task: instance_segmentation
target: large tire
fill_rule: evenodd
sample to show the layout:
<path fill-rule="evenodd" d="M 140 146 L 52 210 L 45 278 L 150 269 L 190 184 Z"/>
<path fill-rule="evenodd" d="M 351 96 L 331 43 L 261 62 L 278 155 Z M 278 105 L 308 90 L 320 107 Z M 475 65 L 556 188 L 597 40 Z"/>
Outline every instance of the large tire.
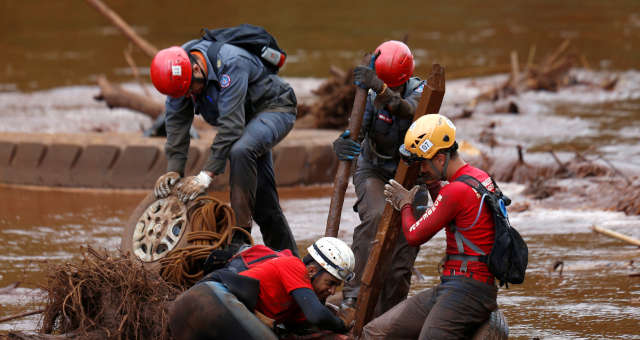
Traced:
<path fill-rule="evenodd" d="M 186 205 L 177 199 L 173 193 L 164 199 L 156 199 L 153 193 L 149 193 L 139 204 L 129 218 L 123 232 L 120 247 L 124 253 L 128 253 L 142 262 L 146 269 L 159 270 L 159 261 L 167 255 L 171 250 L 181 248 L 187 245 L 186 234 L 192 230 L 187 216 L 187 212 L 193 200 Z"/>
<path fill-rule="evenodd" d="M 509 332 L 507 320 L 501 310 L 497 309 L 492 312 L 490 317 L 476 332 L 472 340 L 507 340 L 508 338 Z"/>

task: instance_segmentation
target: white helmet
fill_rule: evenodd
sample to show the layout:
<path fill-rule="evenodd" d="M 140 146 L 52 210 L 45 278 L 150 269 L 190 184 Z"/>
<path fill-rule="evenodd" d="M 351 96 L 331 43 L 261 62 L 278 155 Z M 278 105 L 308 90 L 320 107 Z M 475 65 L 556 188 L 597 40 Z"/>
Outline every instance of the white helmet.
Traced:
<path fill-rule="evenodd" d="M 335 277 L 343 281 L 349 281 L 353 279 L 354 275 L 353 271 L 355 266 L 355 257 L 352 250 L 345 242 L 333 237 L 322 237 L 310 246 L 307 249 L 312 258 L 328 272 Z"/>

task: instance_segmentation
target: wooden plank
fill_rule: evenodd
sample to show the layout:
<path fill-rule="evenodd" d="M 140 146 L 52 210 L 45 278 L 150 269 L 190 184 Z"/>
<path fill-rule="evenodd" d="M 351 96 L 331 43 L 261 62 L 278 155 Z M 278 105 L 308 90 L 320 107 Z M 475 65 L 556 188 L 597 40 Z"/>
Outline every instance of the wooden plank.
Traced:
<path fill-rule="evenodd" d="M 361 286 L 357 301 L 357 311 L 354 335 L 358 338 L 362 333 L 363 326 L 372 319 L 385 273 L 385 268 L 389 268 L 393 250 L 400 230 L 401 217 L 400 213 L 387 203 L 379 224 L 377 234 L 369 256 L 369 261 L 366 266 L 361 281 Z M 438 64 L 434 64 L 418 106 L 414 115 L 414 121 L 425 114 L 438 113 L 444 96 L 445 88 L 445 81 L 444 68 Z M 396 171 L 395 179 L 405 187 L 410 187 L 414 185 L 417 177 L 419 168 L 418 164 L 409 165 L 401 160 Z"/>
<path fill-rule="evenodd" d="M 615 238 L 640 247 L 640 240 L 630 237 L 603 227 L 593 226 L 592 229 L 595 232 L 597 232 L 605 235 L 611 237 Z"/>
<path fill-rule="evenodd" d="M 347 188 L 352 168 L 352 161 L 339 160 L 334 181 L 334 190 L 331 199 L 325 232 L 325 236 L 337 237 L 338 233 L 345 193 Z M 357 86 L 354 101 L 349 121 L 348 129 L 350 130 L 350 137 L 353 141 L 357 141 L 361 128 L 367 97 L 367 91 Z M 367 64 L 371 57 L 367 56 L 363 59 L 363 64 Z"/>

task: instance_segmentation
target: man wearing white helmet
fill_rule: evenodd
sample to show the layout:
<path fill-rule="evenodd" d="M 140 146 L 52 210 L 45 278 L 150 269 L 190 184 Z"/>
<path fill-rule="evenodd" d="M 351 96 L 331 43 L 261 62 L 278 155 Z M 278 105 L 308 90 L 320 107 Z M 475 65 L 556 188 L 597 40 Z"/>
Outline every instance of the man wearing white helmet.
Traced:
<path fill-rule="evenodd" d="M 169 325 L 172 336 L 179 340 L 212 339 L 278 339 L 273 329 L 291 329 L 310 324 L 320 329 L 343 333 L 347 332 L 349 328 L 341 318 L 335 316 L 324 304 L 327 297 L 335 293 L 336 289 L 345 281 L 352 279 L 355 260 L 353 253 L 347 244 L 337 238 L 322 237 L 306 249 L 310 253 L 301 260 L 294 256 L 281 256 L 270 258 L 253 267 L 239 273 L 226 269 L 218 270 L 210 274 L 191 288 L 179 296 L 170 308 L 169 317 Z"/>

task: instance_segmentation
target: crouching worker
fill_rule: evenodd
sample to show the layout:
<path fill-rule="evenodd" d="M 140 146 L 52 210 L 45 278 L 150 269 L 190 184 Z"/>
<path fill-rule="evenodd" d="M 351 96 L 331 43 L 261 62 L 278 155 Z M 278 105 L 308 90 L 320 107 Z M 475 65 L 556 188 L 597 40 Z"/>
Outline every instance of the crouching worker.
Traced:
<path fill-rule="evenodd" d="M 446 228 L 446 257 L 442 271 L 441 283 L 433 288 L 423 291 L 400 303 L 365 326 L 364 339 L 462 339 L 471 338 L 478 327 L 486 321 L 497 307 L 497 291 L 495 280 L 484 259 L 494 245 L 494 225 L 492 215 L 478 193 L 471 187 L 460 180 L 471 177 L 483 184 L 489 191 L 494 192 L 496 187 L 487 173 L 466 163 L 458 153 L 455 137 L 456 129 L 450 119 L 438 114 L 430 114 L 417 119 L 407 131 L 401 150 L 404 159 L 410 162 L 420 162 L 420 172 L 431 180 L 427 183 L 432 197 L 436 197 L 432 206 L 416 221 L 411 208 L 411 203 L 418 187 L 408 190 L 393 180 L 385 187 L 385 196 L 395 209 L 401 211 L 403 233 L 409 245 L 418 246 L 428 241 L 441 229 Z M 441 187 L 441 180 L 450 182 Z"/>
<path fill-rule="evenodd" d="M 339 239 L 324 236 L 308 247 L 308 254 L 302 260 L 294 256 L 281 256 L 270 259 L 237 274 L 228 268 L 218 270 L 213 272 L 178 297 L 169 309 L 169 324 L 171 335 L 178 340 L 215 339 L 278 339 L 273 329 L 282 325 L 288 328 L 309 324 L 321 329 L 345 334 L 349 328 L 342 319 L 334 315 L 324 304 L 327 297 L 335 293 L 336 288 L 353 277 L 354 255 L 348 245 Z"/>

